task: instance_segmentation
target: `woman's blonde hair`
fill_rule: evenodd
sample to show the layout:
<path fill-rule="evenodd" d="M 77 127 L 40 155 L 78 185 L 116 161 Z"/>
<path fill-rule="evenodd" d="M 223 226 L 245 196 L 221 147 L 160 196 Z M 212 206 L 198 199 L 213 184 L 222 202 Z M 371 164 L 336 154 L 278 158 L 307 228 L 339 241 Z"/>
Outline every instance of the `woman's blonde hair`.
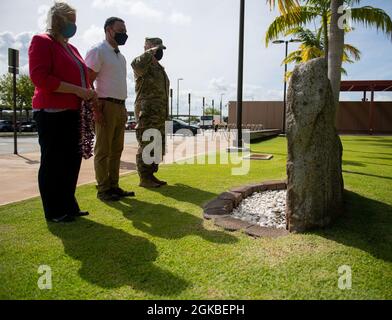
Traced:
<path fill-rule="evenodd" d="M 47 32 L 51 35 L 55 37 L 61 34 L 61 32 L 66 25 L 69 20 L 69 16 L 76 15 L 76 10 L 65 2 L 61 1 L 55 1 L 54 5 L 49 9 L 47 21 Z"/>

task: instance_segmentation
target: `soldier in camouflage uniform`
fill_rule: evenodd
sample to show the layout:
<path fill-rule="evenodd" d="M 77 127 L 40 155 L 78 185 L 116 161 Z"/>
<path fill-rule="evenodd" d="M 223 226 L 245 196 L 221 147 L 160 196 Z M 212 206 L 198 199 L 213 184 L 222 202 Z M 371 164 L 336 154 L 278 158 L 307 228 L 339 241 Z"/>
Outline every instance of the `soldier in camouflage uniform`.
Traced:
<path fill-rule="evenodd" d="M 144 148 L 152 142 L 141 140 L 144 132 L 149 129 L 156 129 L 161 132 L 162 140 L 162 158 L 165 153 L 165 121 L 169 119 L 169 80 L 165 70 L 158 61 L 162 59 L 165 47 L 160 38 L 146 38 L 145 45 L 145 53 L 133 60 L 132 67 L 134 71 L 136 86 L 135 114 L 137 123 L 136 130 L 136 134 L 139 145 L 138 153 L 136 157 L 137 167 L 140 179 L 140 186 L 148 188 L 157 188 L 167 183 L 156 178 L 154 175 L 158 170 L 159 163 L 147 164 L 144 162 L 142 156 Z"/>

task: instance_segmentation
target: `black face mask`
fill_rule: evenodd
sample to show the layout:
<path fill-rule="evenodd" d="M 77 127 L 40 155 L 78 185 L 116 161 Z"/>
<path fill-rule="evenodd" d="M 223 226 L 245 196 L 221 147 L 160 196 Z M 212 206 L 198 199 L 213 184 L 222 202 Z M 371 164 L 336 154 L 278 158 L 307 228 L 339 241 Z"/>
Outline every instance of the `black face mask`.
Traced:
<path fill-rule="evenodd" d="M 155 57 L 157 61 L 160 61 L 163 57 L 163 49 L 158 49 L 155 54 Z"/>
<path fill-rule="evenodd" d="M 128 35 L 125 33 L 115 33 L 114 39 L 119 46 L 125 45 L 126 42 L 128 38 Z"/>

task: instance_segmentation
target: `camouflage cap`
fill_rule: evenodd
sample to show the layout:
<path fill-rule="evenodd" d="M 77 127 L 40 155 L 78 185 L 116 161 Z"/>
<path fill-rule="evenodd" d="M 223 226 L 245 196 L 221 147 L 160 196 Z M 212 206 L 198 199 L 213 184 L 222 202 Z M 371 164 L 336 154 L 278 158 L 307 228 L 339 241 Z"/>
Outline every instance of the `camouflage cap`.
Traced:
<path fill-rule="evenodd" d="M 159 47 L 166 50 L 166 46 L 163 45 L 163 43 L 162 39 L 158 38 L 145 38 L 146 43 L 147 41 L 151 43 L 156 46 L 160 46 Z"/>

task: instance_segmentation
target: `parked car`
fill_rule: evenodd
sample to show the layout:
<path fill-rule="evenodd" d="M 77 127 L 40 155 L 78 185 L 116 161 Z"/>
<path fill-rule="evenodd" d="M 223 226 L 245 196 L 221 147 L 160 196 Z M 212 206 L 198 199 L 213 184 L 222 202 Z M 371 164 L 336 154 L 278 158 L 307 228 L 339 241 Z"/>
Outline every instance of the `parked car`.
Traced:
<path fill-rule="evenodd" d="M 135 130 L 135 128 L 137 124 L 137 122 L 135 120 L 131 120 L 127 122 L 125 127 L 127 131 L 128 130 Z"/>
<path fill-rule="evenodd" d="M 195 125 L 190 125 L 187 123 L 181 120 L 177 119 L 173 119 L 173 132 L 176 134 L 179 130 L 184 129 L 186 129 L 190 131 L 193 135 L 197 135 L 199 129 L 201 129 L 197 126 Z"/>
<path fill-rule="evenodd" d="M 33 132 L 37 131 L 37 126 L 35 121 L 23 121 L 25 122 L 21 122 L 19 126 L 19 131 L 22 132 Z"/>
<path fill-rule="evenodd" d="M 221 124 L 220 118 L 220 115 L 208 115 L 206 116 L 202 116 L 201 118 L 200 127 L 203 129 L 215 129 L 216 131 L 217 127 Z"/>
<path fill-rule="evenodd" d="M 12 132 L 14 130 L 13 127 L 13 123 L 12 121 L 4 120 L 0 120 L 0 131 L 3 132 Z"/>

